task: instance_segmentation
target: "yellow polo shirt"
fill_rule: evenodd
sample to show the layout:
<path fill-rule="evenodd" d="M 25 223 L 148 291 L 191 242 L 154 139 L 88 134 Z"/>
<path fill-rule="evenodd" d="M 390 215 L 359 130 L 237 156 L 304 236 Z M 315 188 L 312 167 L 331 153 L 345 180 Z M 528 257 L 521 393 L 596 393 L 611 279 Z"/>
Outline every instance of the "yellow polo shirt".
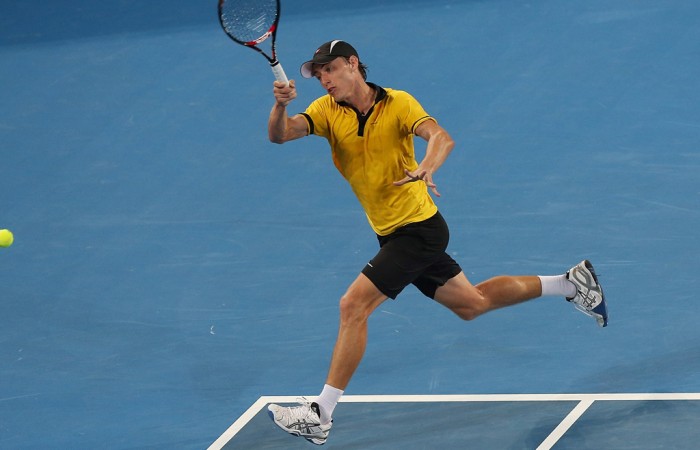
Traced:
<path fill-rule="evenodd" d="M 424 182 L 414 182 L 398 187 L 391 184 L 405 177 L 404 169 L 415 170 L 418 166 L 415 157 L 413 141 L 416 127 L 427 120 L 434 120 L 411 95 L 403 91 L 387 89 L 368 83 L 379 92 L 374 106 L 365 117 L 348 104 L 337 102 L 328 94 L 312 102 L 303 114 L 308 122 L 308 132 L 326 138 L 330 145 L 335 166 L 348 182 L 363 207 L 372 228 L 379 235 L 387 235 L 404 225 L 428 219 L 436 213 L 437 209 Z"/>

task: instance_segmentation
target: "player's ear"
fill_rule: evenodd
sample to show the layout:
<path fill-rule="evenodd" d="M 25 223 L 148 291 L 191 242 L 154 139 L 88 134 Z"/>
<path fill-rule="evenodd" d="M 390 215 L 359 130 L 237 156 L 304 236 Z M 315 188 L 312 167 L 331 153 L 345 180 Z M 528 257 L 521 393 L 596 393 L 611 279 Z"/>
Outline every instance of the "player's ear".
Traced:
<path fill-rule="evenodd" d="M 352 55 L 348 58 L 348 62 L 352 65 L 353 69 L 354 70 L 358 69 L 359 65 L 359 59 L 357 56 L 353 55 Z"/>

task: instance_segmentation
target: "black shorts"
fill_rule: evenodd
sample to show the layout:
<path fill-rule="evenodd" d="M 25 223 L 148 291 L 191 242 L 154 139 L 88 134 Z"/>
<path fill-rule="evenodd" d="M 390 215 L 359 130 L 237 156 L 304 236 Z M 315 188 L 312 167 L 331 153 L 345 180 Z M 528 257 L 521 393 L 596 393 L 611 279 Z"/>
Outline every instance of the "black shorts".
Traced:
<path fill-rule="evenodd" d="M 415 285 L 425 295 L 433 299 L 437 289 L 462 271 L 457 262 L 446 253 L 449 237 L 449 228 L 439 212 L 427 220 L 406 225 L 386 236 L 378 236 L 380 249 L 376 256 L 366 265 L 362 271 L 382 293 L 393 299 L 409 284 Z"/>

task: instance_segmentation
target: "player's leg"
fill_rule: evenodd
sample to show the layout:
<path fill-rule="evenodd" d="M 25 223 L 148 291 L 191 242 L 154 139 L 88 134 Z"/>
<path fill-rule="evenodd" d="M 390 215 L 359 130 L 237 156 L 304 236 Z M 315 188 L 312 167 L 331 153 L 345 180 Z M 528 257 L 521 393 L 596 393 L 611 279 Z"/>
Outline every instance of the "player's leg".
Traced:
<path fill-rule="evenodd" d="M 419 274 L 423 271 L 427 263 L 422 261 L 419 253 L 425 251 L 425 240 L 415 234 L 422 232 L 423 225 L 416 224 L 390 236 L 380 237 L 380 250 L 365 267 L 340 300 L 340 326 L 325 386 L 316 402 L 319 406 L 322 424 L 329 421 L 335 406 L 358 366 L 364 354 L 367 338 L 367 319 L 386 298 L 396 298 L 403 289 Z M 444 244 L 438 236 L 437 250 L 431 249 L 426 250 L 433 253 L 444 250 Z"/>
<path fill-rule="evenodd" d="M 327 379 L 327 384 L 338 389 L 344 390 L 358 366 L 364 354 L 367 338 L 367 320 L 371 314 L 381 303 L 385 301 L 388 297 L 379 290 L 364 274 L 360 274 L 350 286 L 340 301 L 340 320 L 338 336 L 335 345 Z"/>
<path fill-rule="evenodd" d="M 577 309 L 594 318 L 601 327 L 607 326 L 608 316 L 605 298 L 592 264 L 586 259 L 564 274 L 552 276 L 498 276 L 473 286 L 462 272 L 449 279 L 441 286 L 431 287 L 431 280 L 440 279 L 441 274 L 447 274 L 449 264 L 436 265 L 430 277 L 425 277 L 415 284 L 425 293 L 454 312 L 463 319 L 470 320 L 495 309 L 513 305 L 542 296 L 557 296 L 564 297 L 575 305 Z M 444 259 L 449 263 L 452 259 L 445 255 Z"/>
<path fill-rule="evenodd" d="M 471 320 L 489 311 L 517 304 L 540 296 L 542 292 L 541 280 L 536 276 L 498 276 L 485 281 L 475 286 L 471 284 L 464 274 L 460 272 L 435 290 L 434 299 L 452 311 L 464 320 Z"/>
<path fill-rule="evenodd" d="M 273 404 L 268 407 L 269 415 L 278 426 L 289 433 L 303 437 L 315 444 L 321 445 L 325 443 L 332 425 L 332 413 L 344 390 L 358 366 L 364 354 L 367 338 L 367 319 L 376 308 L 388 297 L 380 292 L 362 272 L 346 291 L 340 302 L 340 324 L 326 383 L 320 395 L 313 403 L 306 401 L 299 406 L 285 407 Z"/>

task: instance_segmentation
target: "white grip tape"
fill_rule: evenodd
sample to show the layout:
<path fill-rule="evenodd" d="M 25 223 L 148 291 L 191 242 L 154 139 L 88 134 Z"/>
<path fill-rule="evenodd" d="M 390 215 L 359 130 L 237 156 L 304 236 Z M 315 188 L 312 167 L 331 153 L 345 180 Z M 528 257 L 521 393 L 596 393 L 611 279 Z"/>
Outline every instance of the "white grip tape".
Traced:
<path fill-rule="evenodd" d="M 278 62 L 270 66 L 277 81 L 283 82 L 287 84 L 288 84 L 288 79 L 283 69 L 281 64 Z"/>

